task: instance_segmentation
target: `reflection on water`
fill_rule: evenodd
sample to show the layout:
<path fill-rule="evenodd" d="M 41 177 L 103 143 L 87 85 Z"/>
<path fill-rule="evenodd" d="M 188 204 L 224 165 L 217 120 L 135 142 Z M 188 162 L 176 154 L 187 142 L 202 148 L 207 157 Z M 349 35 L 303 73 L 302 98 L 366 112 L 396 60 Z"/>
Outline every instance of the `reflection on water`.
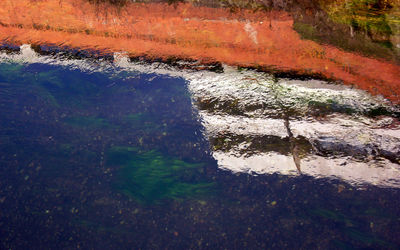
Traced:
<path fill-rule="evenodd" d="M 400 249 L 399 195 L 400 173 L 399 4 L 397 0 L 261 1 L 256 0 L 204 1 L 149 1 L 19 0 L 0 3 L 0 249 L 133 249 L 314 249 L 351 248 Z"/>
<path fill-rule="evenodd" d="M 224 66 L 222 73 L 180 69 L 186 62 L 179 62 L 176 68 L 160 63 L 133 63 L 122 53 L 97 59 L 72 58 L 71 54 L 39 55 L 28 45 L 0 52 L 0 160 L 2 167 L 0 171 L 0 232 L 2 248 L 118 248 L 249 248 L 254 249 L 277 248 L 398 248 L 400 243 L 396 236 L 400 230 L 399 215 L 399 162 L 400 148 L 399 109 L 386 99 L 352 88 L 317 80 L 291 80 L 253 71 Z"/>
<path fill-rule="evenodd" d="M 364 92 L 347 87 L 330 84 L 319 81 L 304 81 L 281 79 L 274 79 L 269 76 L 251 71 L 232 71 L 224 74 L 209 73 L 191 81 L 189 85 L 201 115 L 207 134 L 214 148 L 213 156 L 217 159 L 220 167 L 234 171 L 261 174 L 278 173 L 288 175 L 304 174 L 316 177 L 337 177 L 354 184 L 368 184 L 399 187 L 399 168 L 400 144 L 399 109 L 383 99 L 371 96 Z"/>

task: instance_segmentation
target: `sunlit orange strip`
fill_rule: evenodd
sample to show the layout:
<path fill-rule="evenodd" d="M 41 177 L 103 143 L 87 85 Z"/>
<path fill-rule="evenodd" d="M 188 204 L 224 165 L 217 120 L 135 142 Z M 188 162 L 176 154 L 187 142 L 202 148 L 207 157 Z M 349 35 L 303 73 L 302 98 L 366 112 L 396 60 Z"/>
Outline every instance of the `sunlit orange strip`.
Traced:
<path fill-rule="evenodd" d="M 64 45 L 77 48 L 100 49 L 108 51 L 126 51 L 132 56 L 144 55 L 156 58 L 166 58 L 172 56 L 188 59 L 218 61 L 232 65 L 271 67 L 278 70 L 291 71 L 307 74 L 319 74 L 329 78 L 341 80 L 348 84 L 353 84 L 374 94 L 380 94 L 395 102 L 400 104 L 400 67 L 393 63 L 381 60 L 368 58 L 354 53 L 344 52 L 334 47 L 318 44 L 311 41 L 301 40 L 299 36 L 293 29 L 293 20 L 286 12 L 256 13 L 248 11 L 233 13 L 223 9 L 200 7 L 195 7 L 189 4 L 170 6 L 166 4 L 131 4 L 119 9 L 109 5 L 92 5 L 83 0 L 44 0 L 40 1 L 24 0 L 15 1 L 7 0 L 0 6 L 0 39 L 19 44 L 24 43 Z"/>

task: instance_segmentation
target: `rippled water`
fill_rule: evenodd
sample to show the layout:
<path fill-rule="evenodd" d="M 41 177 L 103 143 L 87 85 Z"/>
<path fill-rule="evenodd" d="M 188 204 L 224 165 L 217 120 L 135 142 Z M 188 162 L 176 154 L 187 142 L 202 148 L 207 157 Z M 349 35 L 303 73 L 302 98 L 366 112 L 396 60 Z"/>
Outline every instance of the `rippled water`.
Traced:
<path fill-rule="evenodd" d="M 0 55 L 0 172 L 0 231 L 2 248 L 22 249 L 63 248 L 105 249 L 158 248 L 354 248 L 398 248 L 400 244 L 399 198 L 400 174 L 399 158 L 400 144 L 399 109 L 381 97 L 374 97 L 360 90 L 317 80 L 293 80 L 273 77 L 267 74 L 224 66 L 223 73 L 203 71 L 179 70 L 160 63 L 133 63 L 123 53 L 100 59 L 72 59 L 67 55 L 47 56 L 39 55 L 27 44 L 13 50 L 3 50 Z"/>

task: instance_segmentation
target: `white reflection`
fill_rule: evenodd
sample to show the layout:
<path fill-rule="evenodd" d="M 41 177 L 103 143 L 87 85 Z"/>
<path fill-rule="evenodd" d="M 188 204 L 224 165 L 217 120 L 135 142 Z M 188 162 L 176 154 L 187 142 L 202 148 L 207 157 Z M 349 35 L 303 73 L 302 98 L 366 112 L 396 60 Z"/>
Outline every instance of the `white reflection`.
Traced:
<path fill-rule="evenodd" d="M 351 184 L 359 185 L 360 184 L 369 184 L 381 186 L 400 187 L 400 174 L 399 165 L 391 162 L 385 159 L 378 161 L 370 161 L 367 163 L 354 160 L 350 157 L 328 158 L 316 155 L 312 155 L 302 159 L 301 164 L 301 173 L 307 175 L 317 178 L 339 178 Z M 215 151 L 212 156 L 218 161 L 219 168 L 238 173 L 261 174 L 272 174 L 276 173 L 285 175 L 294 176 L 299 175 L 294 162 L 292 156 L 272 152 L 268 153 L 260 153 L 256 155 L 248 156 L 239 156 L 233 152 L 227 152 Z"/>
<path fill-rule="evenodd" d="M 367 113 L 378 108 L 385 109 L 390 112 L 399 110 L 381 97 L 374 97 L 365 92 L 350 87 L 313 80 L 305 81 L 280 79 L 274 82 L 265 74 L 248 71 L 241 72 L 231 69 L 223 74 L 210 73 L 198 79 L 192 78 L 189 87 L 198 106 L 206 134 L 214 145 L 213 157 L 217 160 L 220 168 L 237 173 L 260 174 L 271 174 L 276 173 L 292 176 L 303 174 L 319 178 L 338 178 L 354 185 L 367 184 L 389 187 L 400 187 L 400 128 L 397 118 L 382 115 L 372 119 Z M 266 137 L 281 138 L 278 147 L 286 147 L 286 152 L 275 151 L 269 147 L 251 147 L 252 143 Z M 320 117 L 307 114 L 314 107 L 309 103 L 329 104 L 327 115 Z M 301 152 L 302 145 L 296 142 L 297 138 L 304 138 L 313 150 Z M 297 169 L 294 158 L 299 157 L 301 173 Z M 285 112 L 289 110 L 288 129 L 285 125 Z M 344 110 L 351 110 L 352 115 L 347 114 Z M 241 137 L 243 141 L 234 141 Z M 232 103 L 237 106 L 232 109 Z"/>

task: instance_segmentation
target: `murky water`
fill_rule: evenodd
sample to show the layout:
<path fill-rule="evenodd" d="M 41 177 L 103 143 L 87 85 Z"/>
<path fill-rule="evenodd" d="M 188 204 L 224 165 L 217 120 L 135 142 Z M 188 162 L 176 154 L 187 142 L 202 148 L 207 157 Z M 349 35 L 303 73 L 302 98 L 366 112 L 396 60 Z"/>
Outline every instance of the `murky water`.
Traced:
<path fill-rule="evenodd" d="M 386 100 L 349 87 L 316 80 L 291 80 L 249 70 L 240 70 L 226 66 L 223 73 L 201 71 L 179 70 L 160 63 L 133 63 L 123 53 L 98 59 L 72 59 L 67 55 L 45 56 L 37 54 L 29 45 L 8 49 L 0 53 L 0 172 L 0 231 L 2 248 L 21 249 L 65 248 L 102 249 L 163 248 L 237 248 L 241 249 L 284 248 L 399 248 L 400 147 L 399 109 Z"/>

